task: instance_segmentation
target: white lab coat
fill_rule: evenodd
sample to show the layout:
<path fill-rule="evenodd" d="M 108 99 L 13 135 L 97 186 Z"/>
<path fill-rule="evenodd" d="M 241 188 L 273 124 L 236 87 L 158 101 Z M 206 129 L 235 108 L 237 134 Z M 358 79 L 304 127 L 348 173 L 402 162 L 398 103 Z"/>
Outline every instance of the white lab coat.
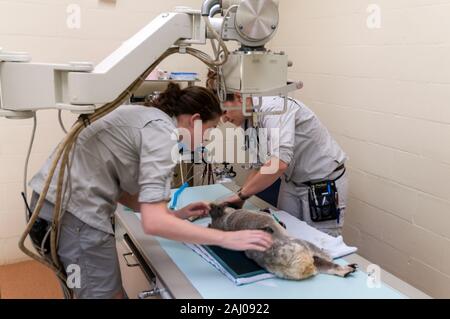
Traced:
<path fill-rule="evenodd" d="M 260 117 L 258 124 L 259 128 L 265 128 L 268 135 L 267 159 L 274 156 L 289 164 L 289 168 L 282 180 L 278 204 L 279 208 L 306 222 L 316 228 L 335 237 L 341 234 L 344 221 L 348 190 L 348 181 L 346 173 L 336 182 L 340 199 L 341 217 L 339 223 L 335 221 L 316 223 L 312 222 L 310 217 L 308 195 L 308 187 L 302 184 L 311 181 L 333 180 L 342 175 L 343 171 L 334 171 L 347 160 L 346 154 L 332 137 L 326 128 L 312 111 L 299 101 L 291 100 L 288 104 L 288 112 L 282 115 L 265 115 Z M 271 112 L 283 110 L 284 104 L 284 99 L 277 97 L 264 97 L 260 112 Z M 256 99 L 255 104 L 260 104 Z"/>

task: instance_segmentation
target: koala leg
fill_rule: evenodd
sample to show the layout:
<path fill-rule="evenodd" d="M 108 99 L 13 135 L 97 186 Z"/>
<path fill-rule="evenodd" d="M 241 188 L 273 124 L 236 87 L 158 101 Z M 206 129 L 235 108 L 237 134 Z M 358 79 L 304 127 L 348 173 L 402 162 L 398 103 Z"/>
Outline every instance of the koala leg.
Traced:
<path fill-rule="evenodd" d="M 335 275 L 341 277 L 347 277 L 351 274 L 357 271 L 358 266 L 355 264 L 344 266 L 339 265 L 329 261 L 320 257 L 315 256 L 314 259 L 314 263 L 319 272 L 322 273 L 331 275 Z"/>
<path fill-rule="evenodd" d="M 313 256 L 316 256 L 321 258 L 327 261 L 332 262 L 333 260 L 328 254 L 321 249 L 315 245 L 311 243 L 306 241 L 302 241 L 298 239 L 295 239 L 296 242 L 304 246 L 310 251 Z"/>

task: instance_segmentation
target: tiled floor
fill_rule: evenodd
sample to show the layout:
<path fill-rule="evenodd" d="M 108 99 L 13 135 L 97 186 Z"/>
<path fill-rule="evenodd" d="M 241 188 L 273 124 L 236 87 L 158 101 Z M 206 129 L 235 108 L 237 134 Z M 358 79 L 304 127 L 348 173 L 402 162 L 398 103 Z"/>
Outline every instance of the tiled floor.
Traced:
<path fill-rule="evenodd" d="M 51 271 L 44 266 L 34 261 L 26 262 L 0 267 L 0 298 L 7 299 L 60 299 L 62 296 L 57 280 Z"/>

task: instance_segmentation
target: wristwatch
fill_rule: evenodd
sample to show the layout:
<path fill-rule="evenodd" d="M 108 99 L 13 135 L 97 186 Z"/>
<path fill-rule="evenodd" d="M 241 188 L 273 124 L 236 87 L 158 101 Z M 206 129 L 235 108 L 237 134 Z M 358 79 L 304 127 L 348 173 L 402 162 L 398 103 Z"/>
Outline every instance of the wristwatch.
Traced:
<path fill-rule="evenodd" d="M 237 194 L 239 198 L 243 201 L 246 201 L 252 197 L 250 196 L 244 196 L 242 193 L 242 187 L 238 192 Z"/>

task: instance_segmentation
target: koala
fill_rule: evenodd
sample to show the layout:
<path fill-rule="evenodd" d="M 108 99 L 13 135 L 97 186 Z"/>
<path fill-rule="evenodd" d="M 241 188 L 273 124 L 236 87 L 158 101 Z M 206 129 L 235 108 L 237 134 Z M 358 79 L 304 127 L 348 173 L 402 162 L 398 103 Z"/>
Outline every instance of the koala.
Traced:
<path fill-rule="evenodd" d="M 260 266 L 276 276 L 283 279 L 300 281 L 314 276 L 320 273 L 343 277 L 347 277 L 356 271 L 358 266 L 354 264 L 343 266 L 334 263 L 332 258 L 319 248 L 311 243 L 291 237 L 281 225 L 270 215 L 266 213 L 251 211 L 243 209 L 235 209 L 225 203 L 223 204 L 212 204 L 210 214 L 212 218 L 212 222 L 210 228 L 226 231 L 257 230 L 261 230 L 270 233 L 273 238 L 273 244 L 271 248 L 265 252 L 251 251 L 246 251 L 246 256 L 254 261 Z"/>

